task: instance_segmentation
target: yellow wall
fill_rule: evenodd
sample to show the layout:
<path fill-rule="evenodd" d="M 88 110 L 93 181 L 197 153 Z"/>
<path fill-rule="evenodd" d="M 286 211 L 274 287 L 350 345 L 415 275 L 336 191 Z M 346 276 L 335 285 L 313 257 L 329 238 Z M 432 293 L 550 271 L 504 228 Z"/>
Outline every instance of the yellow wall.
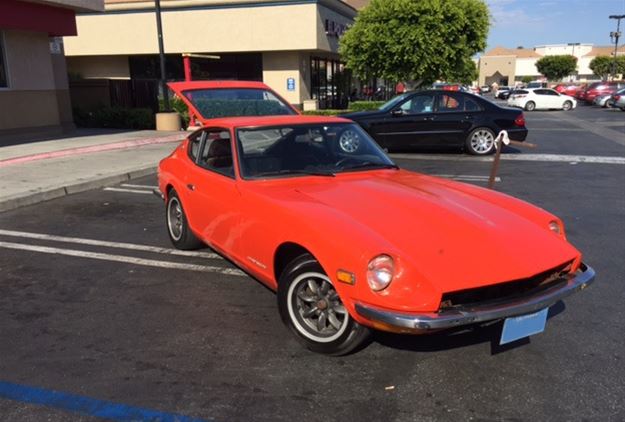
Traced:
<path fill-rule="evenodd" d="M 274 6 L 200 9 L 184 10 L 164 10 L 162 14 L 165 53 L 199 52 L 251 52 L 317 49 L 317 4 L 311 3 Z M 64 38 L 66 56 L 153 54 L 158 52 L 155 15 L 153 10 L 77 15 L 78 36 Z"/>
<path fill-rule="evenodd" d="M 508 83 L 512 85 L 514 84 L 515 76 L 515 64 L 516 58 L 513 56 L 481 56 L 479 64 L 479 85 L 485 85 L 487 79 L 493 75 L 498 71 L 503 77 L 508 77 Z"/>
<path fill-rule="evenodd" d="M 294 104 L 298 104 L 302 102 L 301 96 L 302 80 L 299 63 L 301 55 L 297 52 L 267 52 L 263 54 L 263 82 L 268 85 L 277 92 L 290 103 Z M 295 78 L 295 91 L 287 91 L 287 78 Z"/>

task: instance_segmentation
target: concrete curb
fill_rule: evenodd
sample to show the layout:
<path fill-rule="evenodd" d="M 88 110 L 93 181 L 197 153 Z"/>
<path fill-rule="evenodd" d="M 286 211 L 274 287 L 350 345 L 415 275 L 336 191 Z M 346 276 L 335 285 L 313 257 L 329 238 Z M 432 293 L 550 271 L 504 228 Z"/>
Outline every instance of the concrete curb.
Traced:
<path fill-rule="evenodd" d="M 49 188 L 44 191 L 30 192 L 0 199 L 0 212 L 12 210 L 69 195 L 112 185 L 122 182 L 154 174 L 158 171 L 155 165 L 125 172 L 120 174 L 109 175 L 58 187 Z"/>

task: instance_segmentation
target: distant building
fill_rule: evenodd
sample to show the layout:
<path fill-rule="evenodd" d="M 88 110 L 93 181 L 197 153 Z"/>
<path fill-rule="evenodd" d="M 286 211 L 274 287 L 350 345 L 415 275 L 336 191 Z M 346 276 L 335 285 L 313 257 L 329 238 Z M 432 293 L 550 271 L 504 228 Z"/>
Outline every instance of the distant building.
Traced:
<path fill-rule="evenodd" d="M 614 47 L 606 46 L 594 46 L 590 44 L 578 43 L 574 44 L 562 44 L 537 46 L 531 49 L 525 48 L 510 49 L 498 46 L 484 53 L 479 59 L 479 85 L 491 85 L 494 81 L 501 85 L 513 85 L 527 76 L 536 79 L 543 78 L 537 70 L 535 64 L 542 57 L 552 55 L 572 55 L 578 58 L 576 72 L 568 78 L 572 80 L 583 81 L 600 79 L 590 70 L 589 65 L 593 58 L 600 56 L 613 56 Z M 625 46 L 621 46 L 618 51 L 618 55 L 625 54 Z"/>
<path fill-rule="evenodd" d="M 59 134 L 65 129 L 73 127 L 73 123 L 66 67 L 61 36 L 76 36 L 75 11 L 102 10 L 103 0 L 0 0 L 0 145 L 8 139 L 16 139 Z"/>

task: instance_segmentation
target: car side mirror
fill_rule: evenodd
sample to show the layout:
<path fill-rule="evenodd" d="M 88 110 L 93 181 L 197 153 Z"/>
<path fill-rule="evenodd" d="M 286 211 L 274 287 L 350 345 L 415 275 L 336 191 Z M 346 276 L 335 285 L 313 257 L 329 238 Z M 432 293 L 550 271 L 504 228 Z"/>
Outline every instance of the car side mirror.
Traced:
<path fill-rule="evenodd" d="M 391 115 L 394 117 L 397 117 L 402 116 L 406 113 L 401 109 L 399 108 L 391 111 Z"/>

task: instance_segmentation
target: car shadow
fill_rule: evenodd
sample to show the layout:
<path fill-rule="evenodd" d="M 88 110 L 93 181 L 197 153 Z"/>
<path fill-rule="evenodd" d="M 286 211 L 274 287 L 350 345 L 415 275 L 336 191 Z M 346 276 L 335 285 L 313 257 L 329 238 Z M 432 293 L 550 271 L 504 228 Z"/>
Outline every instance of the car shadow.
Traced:
<path fill-rule="evenodd" d="M 499 344 L 500 337 L 503 325 L 503 320 L 493 322 L 479 324 L 422 335 L 413 335 L 397 334 L 379 331 L 374 331 L 371 341 L 395 349 L 426 353 L 461 348 L 484 343 L 490 343 L 491 356 L 526 345 L 531 342 L 530 336 L 504 345 Z M 565 302 L 560 301 L 550 307 L 547 318 L 548 320 L 562 313 L 566 308 Z"/>

